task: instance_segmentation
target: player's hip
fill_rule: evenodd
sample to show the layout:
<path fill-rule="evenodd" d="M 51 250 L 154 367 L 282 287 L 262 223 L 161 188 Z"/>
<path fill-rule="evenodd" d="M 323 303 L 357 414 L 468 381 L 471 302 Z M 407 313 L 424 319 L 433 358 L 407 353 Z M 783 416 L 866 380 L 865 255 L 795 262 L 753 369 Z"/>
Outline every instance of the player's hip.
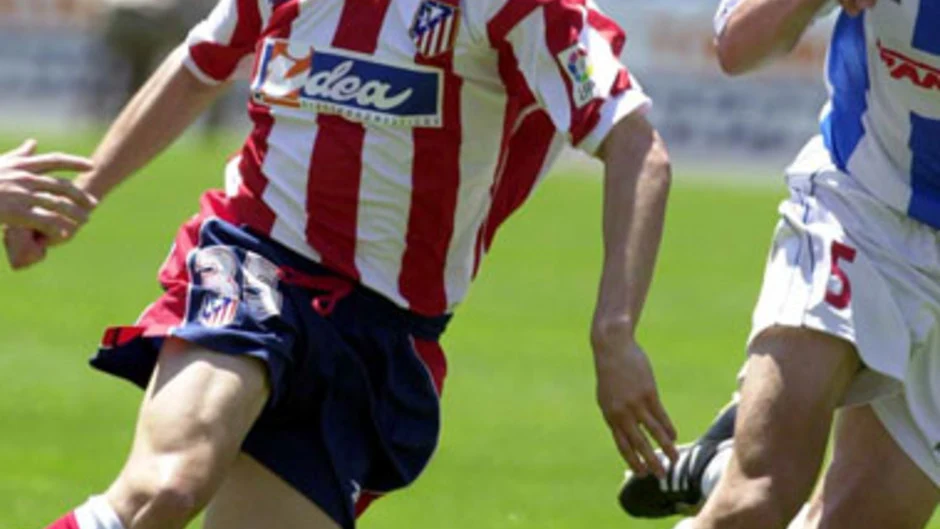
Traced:
<path fill-rule="evenodd" d="M 182 227 L 159 276 L 166 293 L 147 309 L 134 326 L 110 328 L 93 363 L 96 367 L 145 386 L 163 339 L 172 335 L 224 354 L 254 356 L 266 364 L 272 388 L 271 400 L 246 441 L 245 450 L 318 505 L 345 527 L 352 527 L 354 497 L 360 490 L 387 491 L 408 485 L 421 473 L 437 446 L 440 428 L 439 397 L 447 365 L 438 342 L 449 318 L 429 318 L 408 311 L 361 285 L 295 253 L 263 235 L 225 220 L 225 210 L 207 208 Z"/>

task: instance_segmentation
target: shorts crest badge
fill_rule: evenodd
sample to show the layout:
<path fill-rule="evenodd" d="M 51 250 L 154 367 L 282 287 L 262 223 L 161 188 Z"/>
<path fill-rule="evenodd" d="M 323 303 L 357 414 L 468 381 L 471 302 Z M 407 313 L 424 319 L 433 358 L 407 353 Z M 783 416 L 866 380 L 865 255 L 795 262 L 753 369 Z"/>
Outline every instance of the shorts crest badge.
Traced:
<path fill-rule="evenodd" d="M 415 43 L 419 54 L 426 57 L 435 57 L 446 53 L 452 50 L 457 36 L 460 16 L 459 0 L 424 0 L 419 7 L 410 31 L 410 36 Z"/>
<path fill-rule="evenodd" d="M 215 328 L 227 326 L 235 320 L 241 298 L 241 288 L 239 284 L 237 275 L 240 265 L 234 252 L 231 248 L 223 246 L 213 246 L 198 250 L 191 258 L 194 279 L 204 293 L 203 301 L 198 310 L 197 319 L 202 325 Z"/>

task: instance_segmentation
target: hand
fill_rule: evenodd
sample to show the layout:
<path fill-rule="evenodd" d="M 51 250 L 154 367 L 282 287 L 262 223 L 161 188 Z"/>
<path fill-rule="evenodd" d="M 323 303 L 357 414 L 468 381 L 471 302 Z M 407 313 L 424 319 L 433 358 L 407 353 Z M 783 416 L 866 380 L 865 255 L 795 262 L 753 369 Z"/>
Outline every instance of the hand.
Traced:
<path fill-rule="evenodd" d="M 92 169 L 92 162 L 84 158 L 58 153 L 35 155 L 36 140 L 28 140 L 19 147 L 0 156 L 0 225 L 5 225 L 4 241 L 11 266 L 15 269 L 26 267 L 43 259 L 48 245 L 60 243 L 71 238 L 79 227 L 88 220 L 90 212 L 97 204 L 97 200 L 67 180 L 44 176 L 43 173 L 59 170 L 83 171 Z"/>
<path fill-rule="evenodd" d="M 679 457 L 674 443 L 678 435 L 660 401 L 651 367 L 647 356 L 632 337 L 632 333 L 625 333 L 621 335 L 594 340 L 595 360 L 597 375 L 597 398 L 605 419 L 610 428 L 620 453 L 634 472 L 641 476 L 651 472 L 662 480 L 666 474 L 646 435 L 651 435 L 669 458 L 674 461 Z"/>
<path fill-rule="evenodd" d="M 858 16 L 863 10 L 874 7 L 876 4 L 877 0 L 839 0 L 844 11 L 851 16 Z"/>
<path fill-rule="evenodd" d="M 28 140 L 18 148 L 0 156 L 0 225 L 28 227 L 41 234 L 52 245 L 70 238 L 82 223 L 87 222 L 90 212 L 97 203 L 93 197 L 75 187 L 70 181 L 42 175 L 47 172 L 61 170 L 83 171 L 92 169 L 92 162 L 84 158 L 58 153 L 35 155 L 36 141 Z"/>
<path fill-rule="evenodd" d="M 15 270 L 27 267 L 39 262 L 45 258 L 47 243 L 43 235 L 30 229 L 11 225 L 4 230 L 4 244 L 10 266 Z"/>

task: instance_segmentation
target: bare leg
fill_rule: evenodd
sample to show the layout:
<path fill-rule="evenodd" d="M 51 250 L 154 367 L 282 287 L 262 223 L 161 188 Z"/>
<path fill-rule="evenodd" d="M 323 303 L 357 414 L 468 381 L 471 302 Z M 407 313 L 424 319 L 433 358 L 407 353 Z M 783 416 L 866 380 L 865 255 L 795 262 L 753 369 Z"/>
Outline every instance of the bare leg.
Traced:
<path fill-rule="evenodd" d="M 162 349 L 157 366 L 141 408 L 132 451 L 122 472 L 105 496 L 127 529 L 181 529 L 206 506 L 236 459 L 243 439 L 263 408 L 269 394 L 265 365 L 255 358 L 231 356 L 208 351 L 184 341 L 168 339 Z"/>
<path fill-rule="evenodd" d="M 805 529 L 859 529 L 864 528 L 921 529 L 927 525 L 940 500 L 940 490 L 900 448 L 882 424 L 870 406 L 846 409 L 841 413 L 837 424 L 834 457 L 821 488 L 814 497 Z"/>
<path fill-rule="evenodd" d="M 338 525 L 313 503 L 249 456 L 241 454 L 229 472 L 226 479 L 209 504 L 204 525 L 204 529 L 255 529 L 265 527 L 284 529 L 339 529 Z"/>
<path fill-rule="evenodd" d="M 735 444 L 733 457 L 717 488 L 693 524 L 698 528 L 784 529 L 810 495 L 823 461 L 833 414 L 860 365 L 855 348 L 847 342 L 819 332 L 801 328 L 776 327 L 767 330 L 754 341 L 751 347 L 748 372 L 743 386 L 735 433 Z"/>

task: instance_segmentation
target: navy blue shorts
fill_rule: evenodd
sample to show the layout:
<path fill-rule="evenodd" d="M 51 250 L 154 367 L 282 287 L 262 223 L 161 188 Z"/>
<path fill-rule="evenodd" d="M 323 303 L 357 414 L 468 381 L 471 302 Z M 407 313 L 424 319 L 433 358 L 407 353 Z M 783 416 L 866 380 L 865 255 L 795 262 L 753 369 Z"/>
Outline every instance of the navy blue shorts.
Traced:
<path fill-rule="evenodd" d="M 172 335 L 220 353 L 255 356 L 266 363 L 272 387 L 271 399 L 244 441 L 243 450 L 318 505 L 343 528 L 353 528 L 357 514 L 377 495 L 409 485 L 427 465 L 437 445 L 440 428 L 439 396 L 447 365 L 438 341 L 449 317 L 427 318 L 405 311 L 378 294 L 336 275 L 265 237 L 220 219 L 209 194 L 201 214 L 183 226 L 159 277 L 165 294 L 149 307 L 134 326 L 107 329 L 99 352 L 91 361 L 93 366 L 145 387 L 150 380 L 163 339 Z"/>

